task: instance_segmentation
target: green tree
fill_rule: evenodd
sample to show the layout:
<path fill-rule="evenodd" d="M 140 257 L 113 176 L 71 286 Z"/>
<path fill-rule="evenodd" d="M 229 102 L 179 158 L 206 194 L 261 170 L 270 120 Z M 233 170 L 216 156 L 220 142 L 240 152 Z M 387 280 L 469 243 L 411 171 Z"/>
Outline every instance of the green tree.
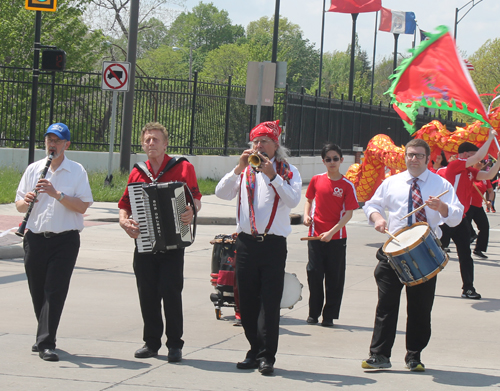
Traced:
<path fill-rule="evenodd" d="M 280 17 L 279 24 L 277 55 L 277 61 L 282 61 L 287 62 L 287 82 L 292 90 L 299 90 L 302 86 L 309 88 L 317 77 L 319 69 L 319 52 L 314 48 L 314 44 L 303 37 L 303 33 L 299 26 L 290 22 L 287 18 Z M 247 30 L 247 37 L 250 54 L 252 61 L 270 61 L 272 53 L 272 45 L 274 25 L 274 16 L 270 17 L 263 17 L 256 21 L 249 23 Z"/>
<path fill-rule="evenodd" d="M 218 9 L 213 3 L 205 4 L 201 2 L 191 10 L 193 12 L 181 13 L 172 24 L 168 32 L 167 43 L 172 46 L 191 48 L 203 54 L 216 49 L 225 44 L 235 43 L 239 38 L 244 36 L 244 28 L 240 25 L 233 25 L 230 20 L 227 11 Z"/>
<path fill-rule="evenodd" d="M 67 55 L 66 69 L 89 71 L 94 69 L 96 62 L 102 58 L 104 37 L 101 31 L 92 31 L 83 23 L 82 16 L 84 7 L 83 3 L 67 0 L 59 0 L 57 12 L 42 12 L 41 37 L 41 44 L 55 46 L 66 51 Z M 27 66 L 32 66 L 33 58 L 35 12 L 26 10 L 22 5 L 24 1 L 18 0 L 10 0 L 11 5 L 2 10 L 0 14 L 0 64 L 4 65 Z"/>
<path fill-rule="evenodd" d="M 204 79 L 221 83 L 227 83 L 229 76 L 232 76 L 232 83 L 239 85 L 246 85 L 246 77 L 247 65 L 250 60 L 249 49 L 249 45 L 247 44 L 240 45 L 236 44 L 226 44 L 208 53 L 206 57 L 203 70 L 200 74 L 200 77 Z"/>
<path fill-rule="evenodd" d="M 334 98 L 339 99 L 343 93 L 347 100 L 349 89 L 350 66 L 351 58 L 351 45 L 350 44 L 345 52 L 337 51 L 331 53 L 327 52 L 323 56 L 322 87 L 322 96 L 326 96 L 331 92 Z M 365 103 L 369 101 L 371 89 L 371 72 L 370 65 L 366 51 L 361 50 L 356 39 L 354 67 L 353 95 L 358 99 L 362 97 Z M 316 81 L 308 91 L 310 94 L 314 94 L 320 84 L 317 78 Z"/>
<path fill-rule="evenodd" d="M 184 76 L 188 74 L 188 68 L 185 63 L 182 62 L 182 53 L 174 51 L 170 46 L 162 45 L 156 49 L 147 51 L 143 57 L 137 61 L 138 68 L 146 75 L 154 77 L 172 78 Z"/>
<path fill-rule="evenodd" d="M 482 94 L 492 94 L 496 95 L 500 94 L 500 38 L 492 39 L 488 40 L 468 59 L 474 67 L 474 71 L 470 72 L 472 78 L 479 93 Z M 487 108 L 494 96 L 483 96 L 482 98 L 483 102 Z"/>

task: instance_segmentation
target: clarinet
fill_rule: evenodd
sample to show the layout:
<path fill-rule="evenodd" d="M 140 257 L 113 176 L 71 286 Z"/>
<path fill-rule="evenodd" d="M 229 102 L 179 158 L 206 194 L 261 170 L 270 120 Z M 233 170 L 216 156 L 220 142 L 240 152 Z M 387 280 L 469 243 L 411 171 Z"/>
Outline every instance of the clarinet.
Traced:
<path fill-rule="evenodd" d="M 24 233 L 26 228 L 27 223 L 38 196 L 38 190 L 34 189 L 35 196 L 33 200 L 29 205 L 28 209 L 20 226 L 17 232 L 15 233 L 17 236 L 24 237 Z M 47 173 L 55 153 L 51 152 L 47 159 L 47 161 L 39 180 L 44 179 Z"/>

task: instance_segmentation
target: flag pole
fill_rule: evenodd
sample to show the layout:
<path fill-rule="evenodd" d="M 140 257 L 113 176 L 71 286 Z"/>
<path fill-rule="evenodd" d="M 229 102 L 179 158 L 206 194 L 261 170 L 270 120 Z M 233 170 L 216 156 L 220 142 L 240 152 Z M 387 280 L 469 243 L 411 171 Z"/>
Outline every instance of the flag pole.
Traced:
<path fill-rule="evenodd" d="M 353 100 L 353 95 L 354 73 L 355 52 L 356 34 L 356 22 L 358 15 L 358 13 L 353 13 L 351 14 L 352 18 L 352 29 L 351 52 L 350 70 L 349 83 L 349 93 L 348 100 L 351 101 Z"/>
<path fill-rule="evenodd" d="M 375 63 L 376 50 L 377 32 L 378 14 L 378 10 L 376 13 L 375 27 L 374 32 L 374 44 L 373 53 L 372 68 L 371 83 L 371 87 L 370 104 L 372 104 L 373 98 L 374 83 Z"/>
<path fill-rule="evenodd" d="M 393 68 L 393 72 L 396 70 L 397 66 L 397 54 L 398 42 L 399 34 L 395 33 L 393 33 L 394 37 L 394 51 Z"/>
<path fill-rule="evenodd" d="M 325 14 L 325 10 L 326 0 L 323 0 L 322 18 L 321 39 L 320 55 L 319 74 L 318 95 L 319 96 L 321 96 L 322 76 L 323 55 L 324 45 L 324 34 Z"/>

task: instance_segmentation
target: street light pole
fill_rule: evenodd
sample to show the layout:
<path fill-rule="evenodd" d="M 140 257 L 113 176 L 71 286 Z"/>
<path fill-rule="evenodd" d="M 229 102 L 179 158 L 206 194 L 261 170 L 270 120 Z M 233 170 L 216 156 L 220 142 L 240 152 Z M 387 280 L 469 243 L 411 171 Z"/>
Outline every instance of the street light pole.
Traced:
<path fill-rule="evenodd" d="M 454 35 L 455 42 L 456 42 L 457 34 L 457 26 L 458 24 L 471 10 L 473 8 L 478 4 L 484 0 L 471 0 L 460 8 L 456 8 L 455 15 Z M 470 7 L 463 16 L 459 19 L 458 20 L 458 15 L 460 11 L 471 3 L 473 4 Z"/>

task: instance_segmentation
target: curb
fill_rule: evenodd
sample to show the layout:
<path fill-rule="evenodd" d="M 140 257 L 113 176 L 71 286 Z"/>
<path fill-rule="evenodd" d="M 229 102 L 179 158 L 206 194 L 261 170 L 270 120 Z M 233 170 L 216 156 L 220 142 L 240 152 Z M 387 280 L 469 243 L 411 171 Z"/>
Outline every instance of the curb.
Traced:
<path fill-rule="evenodd" d="M 0 259 L 24 258 L 24 250 L 21 243 L 17 245 L 1 246 L 0 247 Z"/>

